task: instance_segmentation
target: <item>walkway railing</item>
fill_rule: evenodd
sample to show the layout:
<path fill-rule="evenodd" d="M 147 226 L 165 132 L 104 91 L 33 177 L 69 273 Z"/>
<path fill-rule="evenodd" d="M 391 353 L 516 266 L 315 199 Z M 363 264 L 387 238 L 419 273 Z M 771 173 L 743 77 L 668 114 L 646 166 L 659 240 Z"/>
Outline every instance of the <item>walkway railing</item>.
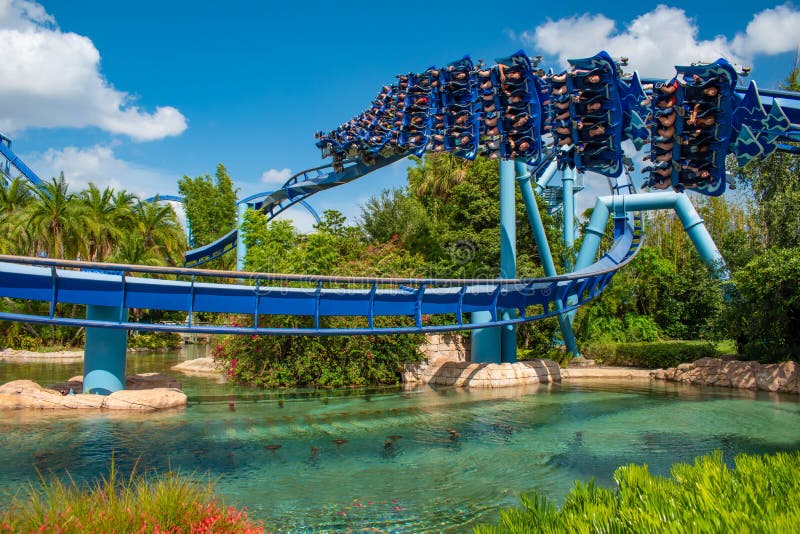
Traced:
<path fill-rule="evenodd" d="M 97 263 L 0 255 L 0 297 L 47 303 L 47 311 L 40 314 L 0 312 L 0 320 L 84 327 L 225 334 L 332 335 L 387 334 L 447 331 L 520 323 L 539 319 L 574 309 L 597 296 L 608 284 L 616 271 L 632 259 L 642 242 L 642 217 L 637 215 L 607 253 L 593 265 L 577 273 L 546 278 L 490 280 L 486 279 L 388 278 L 321 276 L 239 272 Z M 186 312 L 188 321 L 175 325 L 128 321 L 127 309 L 142 309 Z M 118 320 L 93 320 L 73 317 L 60 313 L 63 304 L 106 306 L 119 309 Z M 200 312 L 235 314 L 244 325 L 196 325 L 193 317 Z M 276 315 L 305 316 L 307 320 L 304 326 L 263 326 L 263 317 Z M 324 323 L 325 317 L 359 317 L 362 325 L 349 328 L 328 328 Z M 462 314 L 489 310 L 492 323 L 469 324 Z M 520 317 L 503 321 L 501 310 L 516 309 Z"/>

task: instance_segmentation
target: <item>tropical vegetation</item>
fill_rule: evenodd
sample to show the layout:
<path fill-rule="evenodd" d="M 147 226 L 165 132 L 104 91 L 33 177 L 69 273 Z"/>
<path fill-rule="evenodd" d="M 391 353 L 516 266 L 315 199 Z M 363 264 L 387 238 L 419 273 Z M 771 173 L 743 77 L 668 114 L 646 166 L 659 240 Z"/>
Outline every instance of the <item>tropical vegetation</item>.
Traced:
<path fill-rule="evenodd" d="M 543 494 L 535 491 L 521 497 L 519 507 L 502 510 L 497 525 L 482 525 L 475 529 L 475 533 L 549 533 L 572 532 L 795 532 L 800 521 L 800 502 L 797 498 L 800 480 L 796 475 L 800 467 L 800 452 L 782 453 L 761 456 L 741 454 L 735 457 L 733 470 L 723 460 L 722 453 L 718 452 L 697 458 L 693 465 L 680 463 L 673 465 L 669 478 L 652 475 L 646 466 L 632 464 L 618 468 L 614 475 L 616 489 L 604 489 L 590 480 L 587 484 L 578 480 L 559 508 Z"/>
<path fill-rule="evenodd" d="M 101 189 L 91 183 L 85 191 L 72 192 L 63 174 L 37 188 L 21 178 L 10 179 L 0 187 L 0 253 L 16 255 L 147 265 L 181 265 L 186 247 L 186 238 L 175 212 L 169 203 L 145 201 L 126 191 L 117 191 L 109 187 Z M 5 346 L 33 350 L 46 346 L 77 346 L 83 343 L 83 330 L 77 328 L 33 325 L 25 323 L 0 323 L 0 342 Z M 43 313 L 45 304 L 21 300 L 3 299 L 0 306 L 4 310 L 22 313 Z M 59 312 L 75 317 L 85 313 L 83 306 L 59 304 Z"/>
<path fill-rule="evenodd" d="M 112 462 L 109 474 L 92 485 L 79 485 L 72 481 L 66 483 L 57 477 L 42 478 L 39 485 L 32 484 L 13 499 L 9 507 L 0 511 L 0 533 L 41 532 L 71 534 L 81 534 L 89 532 L 142 532 L 167 534 L 194 533 L 198 534 L 227 533 L 231 534 L 262 533 L 264 527 L 249 518 L 246 510 L 225 505 L 214 493 L 213 483 L 171 471 L 166 473 L 150 475 L 138 475 L 135 471 L 126 477 L 120 477 Z"/>

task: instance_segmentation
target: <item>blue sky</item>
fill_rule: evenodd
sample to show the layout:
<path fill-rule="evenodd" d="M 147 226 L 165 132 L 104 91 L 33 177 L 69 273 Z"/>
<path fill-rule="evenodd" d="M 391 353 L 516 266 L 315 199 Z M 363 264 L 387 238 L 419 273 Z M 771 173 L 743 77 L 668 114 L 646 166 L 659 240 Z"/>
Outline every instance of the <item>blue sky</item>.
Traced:
<path fill-rule="evenodd" d="M 723 57 L 753 66 L 752 76 L 763 88 L 776 87 L 791 67 L 800 38 L 800 9 L 791 3 L 711 1 L 640 5 L 632 11 L 628 2 L 501 3 L 462 1 L 447 8 L 438 3 L 361 2 L 260 2 L 230 0 L 226 3 L 177 0 L 124 2 L 0 0 L 0 42 L 4 43 L 0 68 L 0 131 L 13 139 L 16 152 L 45 179 L 62 170 L 76 189 L 91 181 L 144 194 L 175 193 L 180 176 L 213 174 L 218 162 L 226 165 L 242 196 L 277 187 L 289 174 L 323 164 L 313 138 L 314 130 L 332 128 L 366 108 L 381 86 L 396 74 L 448 62 L 467 54 L 490 61 L 523 48 L 531 55 L 544 54 L 547 66 L 559 68 L 566 57 L 583 57 L 606 48 L 613 56 L 626 55 L 644 75 L 669 77 L 674 64 Z M 310 199 L 316 210 L 338 209 L 354 219 L 362 202 L 385 188 L 405 185 L 405 163 L 401 163 Z M 301 228 L 309 229 L 309 216 L 301 209 L 289 211 Z"/>

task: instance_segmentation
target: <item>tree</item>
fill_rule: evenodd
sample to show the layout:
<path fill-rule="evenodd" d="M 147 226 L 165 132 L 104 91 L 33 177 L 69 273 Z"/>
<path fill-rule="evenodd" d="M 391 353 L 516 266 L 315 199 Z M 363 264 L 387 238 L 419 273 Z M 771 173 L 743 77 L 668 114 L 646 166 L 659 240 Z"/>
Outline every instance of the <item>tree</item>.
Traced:
<path fill-rule="evenodd" d="M 800 356 L 800 261 L 800 247 L 788 249 L 769 249 L 735 274 L 737 294 L 734 304 L 729 307 L 727 321 L 731 335 L 737 340 L 740 352 L 748 357 L 765 362 L 779 361 Z"/>
<path fill-rule="evenodd" d="M 132 209 L 134 226 L 133 230 L 141 236 L 142 241 L 141 246 L 146 250 L 156 249 L 164 264 L 177 265 L 182 262 L 186 244 L 185 236 L 171 205 L 137 200 Z"/>
<path fill-rule="evenodd" d="M 73 258 L 87 253 L 86 243 L 82 238 L 82 231 L 86 226 L 87 219 L 75 199 L 75 195 L 69 192 L 69 188 L 62 172 L 59 178 L 55 178 L 41 186 L 32 189 L 34 200 L 31 207 L 30 224 L 35 233 L 34 239 L 48 256 L 61 259 L 66 258 Z"/>
<path fill-rule="evenodd" d="M 79 197 L 83 205 L 83 209 L 88 225 L 86 229 L 88 233 L 89 241 L 87 245 L 88 261 L 104 261 L 111 253 L 115 244 L 123 233 L 123 227 L 118 223 L 126 217 L 121 211 L 128 211 L 129 207 L 116 204 L 114 190 L 108 187 L 101 191 L 95 184 L 90 183 L 88 189 L 81 192 Z"/>
<path fill-rule="evenodd" d="M 30 248 L 31 234 L 27 221 L 29 208 L 33 197 L 30 188 L 24 179 L 19 177 L 0 185 L 0 236 L 0 249 L 3 253 L 10 254 L 26 255 L 34 253 Z"/>
<path fill-rule="evenodd" d="M 799 46 L 796 53 L 793 67 L 786 79 L 781 85 L 781 89 L 792 91 L 800 91 L 800 46 Z"/>
<path fill-rule="evenodd" d="M 209 175 L 192 178 L 185 176 L 179 181 L 179 191 L 184 200 L 184 207 L 196 247 L 207 245 L 234 229 L 237 223 L 236 193 L 231 180 L 224 165 L 218 164 L 214 182 Z"/>

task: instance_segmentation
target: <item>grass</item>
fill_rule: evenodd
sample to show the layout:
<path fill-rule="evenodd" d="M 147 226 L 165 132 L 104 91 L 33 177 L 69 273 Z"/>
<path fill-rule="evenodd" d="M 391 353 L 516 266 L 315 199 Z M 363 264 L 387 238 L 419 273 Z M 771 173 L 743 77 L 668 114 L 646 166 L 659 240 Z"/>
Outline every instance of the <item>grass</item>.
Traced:
<path fill-rule="evenodd" d="M 214 496 L 211 482 L 198 482 L 173 472 L 158 476 L 136 475 L 135 468 L 129 477 L 120 480 L 112 459 L 111 472 L 93 485 L 81 488 L 73 481 L 66 483 L 54 477 L 49 480 L 41 478 L 39 485 L 30 485 L 23 498 L 16 497 L 7 510 L 0 512 L 0 532 L 7 533 L 35 532 L 72 534 L 95 533 L 198 533 L 263 533 L 263 527 L 248 518 L 246 511 L 226 506 Z"/>
<path fill-rule="evenodd" d="M 594 532 L 600 533 L 633 532 L 678 532 L 707 533 L 744 532 L 796 532 L 800 521 L 800 476 L 800 452 L 760 456 L 741 454 L 734 459 L 735 469 L 730 469 L 723 461 L 721 452 L 697 458 L 694 464 L 675 464 L 669 478 L 654 476 L 648 472 L 647 466 L 631 465 L 618 468 L 614 476 L 618 486 L 616 490 L 600 488 L 591 481 L 586 484 L 578 482 L 558 509 L 545 496 L 536 492 L 522 496 L 520 507 L 503 510 L 498 525 L 483 525 L 476 528 L 476 533 L 517 533 Z"/>

